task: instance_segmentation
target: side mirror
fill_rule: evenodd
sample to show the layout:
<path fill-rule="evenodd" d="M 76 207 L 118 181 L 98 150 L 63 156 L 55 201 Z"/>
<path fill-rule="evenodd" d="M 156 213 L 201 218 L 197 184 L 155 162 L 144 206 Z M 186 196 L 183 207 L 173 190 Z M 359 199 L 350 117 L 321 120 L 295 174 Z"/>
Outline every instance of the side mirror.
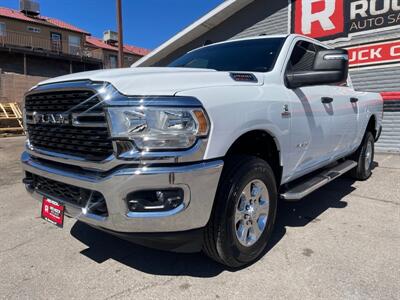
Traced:
<path fill-rule="evenodd" d="M 339 50 L 322 50 L 317 52 L 314 62 L 312 71 L 296 71 L 292 72 L 290 71 L 286 74 L 286 78 L 289 88 L 297 88 L 303 86 L 317 85 L 341 83 L 346 81 L 348 76 L 349 61 L 347 50 L 337 49 Z"/>

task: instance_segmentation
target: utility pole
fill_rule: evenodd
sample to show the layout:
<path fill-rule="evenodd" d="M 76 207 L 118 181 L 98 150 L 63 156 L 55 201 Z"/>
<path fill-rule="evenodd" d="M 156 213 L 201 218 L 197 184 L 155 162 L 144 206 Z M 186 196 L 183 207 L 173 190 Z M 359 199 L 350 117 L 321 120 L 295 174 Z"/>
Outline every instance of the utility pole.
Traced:
<path fill-rule="evenodd" d="M 124 60 L 123 43 L 123 39 L 122 12 L 122 5 L 121 1 L 123 0 L 116 0 L 117 12 L 117 16 L 118 36 L 118 67 L 121 68 L 123 67 Z"/>

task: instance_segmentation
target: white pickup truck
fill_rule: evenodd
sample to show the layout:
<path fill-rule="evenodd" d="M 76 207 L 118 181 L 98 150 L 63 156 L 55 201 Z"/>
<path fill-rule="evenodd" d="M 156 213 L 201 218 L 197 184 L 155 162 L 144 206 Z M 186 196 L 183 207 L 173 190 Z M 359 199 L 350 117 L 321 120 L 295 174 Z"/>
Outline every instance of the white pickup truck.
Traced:
<path fill-rule="evenodd" d="M 25 151 L 21 156 L 26 189 L 42 203 L 42 218 L 62 227 L 64 214 L 120 237 L 148 246 L 181 252 L 203 251 L 216 261 L 232 267 L 239 267 L 255 261 L 265 249 L 274 227 L 278 200 L 297 201 L 346 172 L 361 181 L 369 178 L 374 155 L 374 144 L 381 131 L 383 103 L 379 94 L 354 91 L 349 75 L 347 51 L 330 49 L 318 41 L 297 35 L 252 37 L 209 45 L 189 52 L 165 68 L 135 68 L 93 71 L 69 75 L 44 81 L 26 93 L 24 104 L 24 119 L 28 137 Z"/>

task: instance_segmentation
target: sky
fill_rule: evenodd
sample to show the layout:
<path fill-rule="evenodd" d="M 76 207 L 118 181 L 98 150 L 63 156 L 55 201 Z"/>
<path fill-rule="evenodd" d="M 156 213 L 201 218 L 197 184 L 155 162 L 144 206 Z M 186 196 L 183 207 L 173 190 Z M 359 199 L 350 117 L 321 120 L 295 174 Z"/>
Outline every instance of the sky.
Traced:
<path fill-rule="evenodd" d="M 222 0 L 122 0 L 123 10 L 124 32 L 124 43 L 150 49 L 155 48 L 214 8 L 224 1 Z M 39 0 L 42 15 L 57 18 L 90 32 L 93 36 L 102 37 L 104 31 L 108 29 L 116 30 L 116 0 Z M 7 7 L 15 9 L 19 9 L 19 0 L 0 0 L 0 6 Z"/>

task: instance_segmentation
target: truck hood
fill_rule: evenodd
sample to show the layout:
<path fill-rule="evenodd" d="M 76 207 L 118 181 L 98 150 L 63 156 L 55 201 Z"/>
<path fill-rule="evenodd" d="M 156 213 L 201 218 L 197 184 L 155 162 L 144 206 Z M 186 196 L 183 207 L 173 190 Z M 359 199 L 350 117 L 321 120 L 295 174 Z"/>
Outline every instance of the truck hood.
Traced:
<path fill-rule="evenodd" d="M 51 79 L 41 82 L 40 85 L 70 81 L 89 80 L 94 81 L 109 82 L 124 95 L 136 96 L 147 95 L 157 95 L 172 96 L 179 92 L 197 88 L 205 88 L 219 86 L 256 85 L 263 85 L 263 77 L 261 74 L 253 73 L 257 78 L 259 82 L 242 82 L 236 81 L 230 76 L 230 72 L 221 72 L 209 69 L 182 68 L 154 67 L 145 67 L 143 68 L 130 68 L 92 71 L 72 74 Z"/>

